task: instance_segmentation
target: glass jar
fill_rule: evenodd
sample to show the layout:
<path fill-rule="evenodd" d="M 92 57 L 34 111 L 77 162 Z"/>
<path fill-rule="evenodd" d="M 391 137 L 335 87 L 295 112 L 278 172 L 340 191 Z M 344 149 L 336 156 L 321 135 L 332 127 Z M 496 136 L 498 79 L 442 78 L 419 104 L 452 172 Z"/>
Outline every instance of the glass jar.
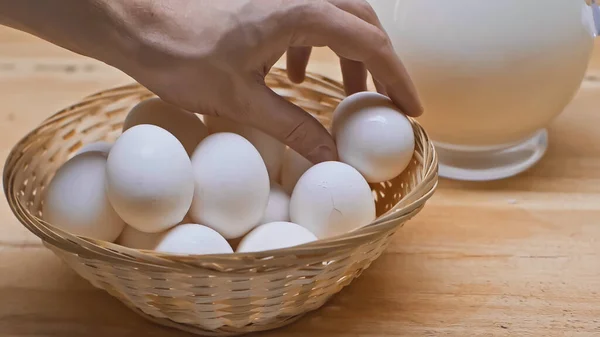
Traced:
<path fill-rule="evenodd" d="M 395 48 L 411 75 L 423 102 L 425 113 L 419 120 L 435 142 L 440 157 L 440 176 L 463 180 L 491 180 L 509 177 L 526 170 L 541 159 L 547 148 L 547 133 L 545 129 L 552 120 L 563 111 L 578 90 L 590 59 L 597 30 L 594 22 L 595 10 L 585 0 L 426 0 L 369 0 L 391 38 Z"/>

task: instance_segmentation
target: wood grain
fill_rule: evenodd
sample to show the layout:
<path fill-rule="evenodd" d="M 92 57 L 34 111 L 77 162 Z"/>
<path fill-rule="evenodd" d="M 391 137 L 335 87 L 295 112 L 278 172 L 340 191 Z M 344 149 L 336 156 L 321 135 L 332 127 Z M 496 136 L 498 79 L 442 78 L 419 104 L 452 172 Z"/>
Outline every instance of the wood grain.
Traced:
<path fill-rule="evenodd" d="M 271 336 L 593 336 L 600 335 L 600 136 L 596 129 L 600 122 L 600 53 L 596 53 L 580 92 L 572 103 L 550 128 L 551 143 L 548 154 L 539 165 L 518 177 L 494 183 L 462 183 L 442 180 L 438 191 L 423 212 L 398 234 L 385 254 L 358 280 L 323 308 L 289 327 L 262 335 Z M 147 336 L 182 336 L 186 334 L 158 327 L 144 321 L 104 293 L 93 288 L 69 270 L 17 222 L 2 198 L 0 209 L 0 336 L 129 336 L 134 333 Z M 24 34 L 0 28 L 0 155 L 5 158 L 13 144 L 31 128 L 55 111 L 93 92 L 131 81 L 126 75 L 99 62 L 81 57 Z M 340 79 L 337 62 L 331 52 L 316 50 L 310 68 Z"/>

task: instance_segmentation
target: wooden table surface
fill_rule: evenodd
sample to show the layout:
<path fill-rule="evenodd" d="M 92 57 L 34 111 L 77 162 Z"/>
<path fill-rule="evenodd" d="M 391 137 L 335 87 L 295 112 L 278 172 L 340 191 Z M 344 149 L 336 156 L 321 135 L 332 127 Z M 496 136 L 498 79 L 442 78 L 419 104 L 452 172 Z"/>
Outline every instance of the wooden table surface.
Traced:
<path fill-rule="evenodd" d="M 462 183 L 441 180 L 439 189 L 422 213 L 397 234 L 387 252 L 361 277 L 323 308 L 289 327 L 262 335 L 267 336 L 522 336 L 600 336 L 600 131 L 600 51 L 592 60 L 588 76 L 575 100 L 550 128 L 551 143 L 548 154 L 538 166 L 518 177 L 494 183 Z M 143 320 L 105 293 L 93 288 L 66 267 L 16 220 L 3 197 L 0 202 L 0 336 L 129 336 L 135 333 L 144 336 L 183 336 L 187 334 L 158 327 Z M 127 76 L 103 64 L 73 54 L 24 34 L 0 27 L 0 154 L 2 163 L 13 145 L 29 130 L 55 111 L 95 91 L 131 82 Z M 318 51 L 310 67 L 339 78 L 339 72 L 330 53 Z"/>

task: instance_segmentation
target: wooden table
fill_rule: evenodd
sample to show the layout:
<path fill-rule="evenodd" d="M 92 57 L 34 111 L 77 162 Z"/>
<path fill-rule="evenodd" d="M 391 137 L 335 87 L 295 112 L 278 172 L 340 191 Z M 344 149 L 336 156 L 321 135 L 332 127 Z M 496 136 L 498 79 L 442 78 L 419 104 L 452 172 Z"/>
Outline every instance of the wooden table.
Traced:
<path fill-rule="evenodd" d="M 396 235 L 387 252 L 359 279 L 319 311 L 284 329 L 264 334 L 268 336 L 540 336 L 600 336 L 600 131 L 600 56 L 597 52 L 581 90 L 567 110 L 550 128 L 551 145 L 548 154 L 538 166 L 519 177 L 495 183 L 464 183 L 441 181 L 440 188 L 423 212 Z M 17 221 L 2 197 L 0 210 L 0 336 L 129 336 L 135 333 L 144 336 L 184 336 L 179 332 L 160 328 L 145 321 L 103 292 L 93 288 L 66 267 Z M 6 29 L 0 29 L 0 149 L 2 162 L 15 142 L 48 115 L 86 95 L 105 88 L 130 82 L 127 76 L 98 62 L 80 57 L 29 36 Z M 310 68 L 340 78 L 329 52 L 318 51 Z"/>

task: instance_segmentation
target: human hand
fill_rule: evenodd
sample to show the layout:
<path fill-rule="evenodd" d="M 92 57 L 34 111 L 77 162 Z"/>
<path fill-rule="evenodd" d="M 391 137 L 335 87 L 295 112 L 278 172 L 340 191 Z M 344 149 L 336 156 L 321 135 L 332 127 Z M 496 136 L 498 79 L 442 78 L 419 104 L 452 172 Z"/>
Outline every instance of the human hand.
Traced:
<path fill-rule="evenodd" d="M 265 85 L 264 78 L 275 63 L 291 46 L 289 77 L 295 81 L 302 80 L 309 46 L 328 46 L 340 56 L 346 88 L 349 93 L 366 89 L 366 68 L 371 72 L 394 102 L 406 113 L 414 116 L 422 113 L 415 89 L 370 6 L 363 0 L 231 0 L 225 1 L 195 0 L 172 0 L 157 2 L 143 0 L 136 2 L 141 6 L 130 9 L 124 22 L 131 22 L 129 29 L 138 47 L 134 49 L 135 55 L 121 67 L 144 85 L 165 100 L 194 112 L 225 117 L 258 128 L 282 141 L 313 162 L 336 159 L 335 143 L 325 128 L 303 110 L 280 97 Z"/>
<path fill-rule="evenodd" d="M 374 12 L 365 0 L 161 0 L 49 0 L 42 2 L 34 0 L 0 0 L 0 22 L 29 32 L 84 55 L 93 57 L 121 69 L 164 100 L 196 113 L 220 116 L 258 128 L 283 142 L 313 162 L 337 159 L 336 147 L 327 130 L 306 112 L 277 95 L 265 85 L 265 77 L 273 65 L 289 49 L 289 76 L 295 83 L 304 79 L 304 71 L 312 46 L 327 46 L 340 56 L 346 90 L 351 93 L 365 89 L 366 69 L 372 74 L 383 91 L 408 115 L 416 116 L 422 112 L 415 90 L 402 64 L 396 55 Z"/>

